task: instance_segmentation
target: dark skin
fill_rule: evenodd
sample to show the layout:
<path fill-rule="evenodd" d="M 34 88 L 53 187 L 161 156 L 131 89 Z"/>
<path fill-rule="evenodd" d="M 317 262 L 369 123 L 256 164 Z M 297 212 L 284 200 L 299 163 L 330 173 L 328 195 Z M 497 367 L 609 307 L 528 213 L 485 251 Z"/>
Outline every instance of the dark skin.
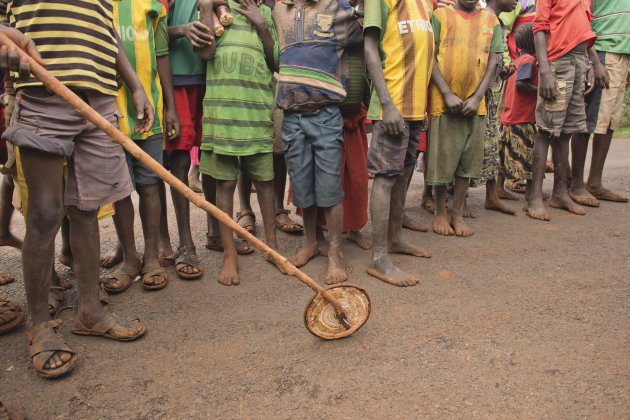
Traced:
<path fill-rule="evenodd" d="M 393 285 L 404 287 L 416 285 L 421 280 L 416 276 L 410 275 L 394 265 L 390 258 L 389 253 L 398 253 L 427 258 L 431 257 L 430 251 L 404 241 L 401 234 L 402 230 L 403 211 L 407 192 L 407 184 L 413 170 L 413 165 L 404 168 L 403 173 L 396 176 L 385 176 L 376 174 L 372 188 L 370 199 L 370 211 L 372 220 L 373 236 L 373 252 L 371 260 L 367 268 L 369 274 L 381 280 Z M 380 34 L 378 28 L 368 28 L 364 33 L 364 48 L 367 67 L 368 71 L 382 108 L 382 124 L 386 132 L 392 136 L 399 137 L 404 134 L 406 124 L 401 114 L 393 103 L 383 73 L 379 48 Z"/>
<path fill-rule="evenodd" d="M 574 214 L 582 215 L 586 213 L 584 209 L 573 202 L 569 195 L 567 184 L 569 165 L 568 159 L 570 135 L 562 133 L 559 137 L 554 137 L 540 129 L 535 141 L 532 165 L 533 175 L 526 212 L 531 218 L 544 221 L 550 220 L 549 213 L 544 209 L 542 186 L 544 178 L 547 153 L 550 142 L 553 150 L 554 170 L 554 184 L 552 196 L 549 203 L 551 207 L 564 209 Z M 542 98 L 548 101 L 555 101 L 558 93 L 558 85 L 549 63 L 547 53 L 546 32 L 536 32 L 534 37 L 536 52 L 539 68 L 539 93 Z M 586 42 L 575 47 L 574 51 L 586 51 Z"/>
<path fill-rule="evenodd" d="M 436 201 L 436 214 L 433 225 L 434 232 L 443 235 L 455 235 L 465 237 L 472 236 L 474 232 L 464 221 L 464 210 L 469 183 L 469 179 L 455 176 L 455 183 L 453 205 L 449 222 L 446 204 L 447 185 L 435 185 Z M 497 57 L 495 53 L 489 52 L 487 68 L 481 81 L 474 94 L 468 98 L 462 99 L 453 93 L 441 73 L 436 58 L 434 62 L 431 79 L 443 96 L 447 112 L 461 114 L 465 117 L 471 117 L 475 116 L 497 66 Z M 474 12 L 477 2 L 468 0 L 459 0 L 455 7 L 467 13 Z"/>
<path fill-rule="evenodd" d="M 62 195 L 63 171 L 63 157 L 49 154 L 35 149 L 23 148 L 21 152 L 22 165 L 29 194 L 29 206 L 26 218 L 26 232 L 23 248 L 23 259 L 29 262 L 23 266 L 27 302 L 32 325 L 37 325 L 51 319 L 48 309 L 48 294 L 51 284 L 51 274 L 53 270 L 54 242 L 64 214 Z M 109 311 L 99 302 L 99 230 L 95 211 L 82 211 L 70 205 L 67 209 L 70 221 L 70 241 L 76 266 L 78 281 L 78 298 L 79 304 L 77 316 L 83 325 L 89 328 L 95 325 L 109 315 Z M 140 83 L 120 48 L 117 60 L 117 69 L 132 89 L 132 98 L 138 109 L 138 131 L 146 130 L 153 122 L 153 113 L 148 99 L 140 87 Z M 135 336 L 145 328 L 135 320 L 126 327 L 115 325 L 108 333 L 120 337 Z M 57 368 L 71 360 L 72 353 L 57 351 L 45 362 L 44 369 Z M 22 45 L 28 47 L 28 51 L 36 54 L 34 45 L 29 45 L 32 41 L 18 33 L 8 34 Z M 10 63 L 10 68 L 15 68 L 16 60 L 6 60 L 0 52 L 0 66 Z M 19 62 L 18 67 L 26 71 L 31 71 L 27 62 Z M 94 240 L 85 241 L 86 237 Z"/>

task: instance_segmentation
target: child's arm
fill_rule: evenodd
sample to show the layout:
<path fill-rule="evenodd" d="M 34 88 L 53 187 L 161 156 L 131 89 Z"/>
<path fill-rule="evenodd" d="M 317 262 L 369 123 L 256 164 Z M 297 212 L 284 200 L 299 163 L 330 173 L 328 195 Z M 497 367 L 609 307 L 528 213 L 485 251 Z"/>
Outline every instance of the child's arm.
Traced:
<path fill-rule="evenodd" d="M 609 89 L 610 78 L 606 68 L 601 62 L 594 47 L 588 49 L 589 60 L 590 59 L 592 63 L 592 69 L 587 74 L 587 88 L 584 93 L 585 96 L 589 94 L 596 86 L 600 87 L 602 89 Z"/>
<path fill-rule="evenodd" d="M 234 10 L 243 15 L 252 23 L 256 29 L 259 36 L 262 40 L 266 63 L 271 71 L 276 70 L 276 65 L 274 57 L 275 47 L 276 44 L 272 36 L 269 26 L 265 20 L 259 8 L 254 0 L 234 0 L 242 7 L 238 8 L 234 7 Z"/>
<path fill-rule="evenodd" d="M 156 61 L 157 65 L 157 69 L 160 79 L 161 85 L 163 92 L 165 115 L 165 127 L 169 141 L 176 138 L 180 135 L 181 125 L 177 113 L 175 103 L 170 58 L 167 54 L 163 56 L 157 57 Z"/>
<path fill-rule="evenodd" d="M 168 27 L 168 31 L 169 39 L 173 40 L 184 37 L 187 38 L 195 49 L 200 49 L 212 44 L 214 40 L 212 29 L 199 21 L 194 21 L 189 23 L 181 25 L 171 26 Z"/>
<path fill-rule="evenodd" d="M 213 0 L 199 0 L 198 4 L 200 20 L 201 23 L 208 28 L 213 28 Z M 212 60 L 214 57 L 216 49 L 216 42 L 211 42 L 213 43 L 207 44 L 198 50 L 198 52 L 202 60 Z"/>
<path fill-rule="evenodd" d="M 473 116 L 477 111 L 488 87 L 489 83 L 495 72 L 498 60 L 497 53 L 490 52 L 489 55 L 487 67 L 483 77 L 475 93 L 464 101 L 460 113 L 467 117 Z"/>
<path fill-rule="evenodd" d="M 459 113 L 463 105 L 463 101 L 452 92 L 448 84 L 441 73 L 435 56 L 433 59 L 433 66 L 431 76 L 431 81 L 438 89 L 442 95 L 448 112 L 453 113 Z M 437 57 L 437 45 L 435 55 Z"/>
<path fill-rule="evenodd" d="M 137 122 L 134 128 L 134 132 L 138 134 L 143 134 L 152 128 L 154 121 L 154 111 L 141 83 L 129 61 L 122 46 L 122 43 L 117 32 L 114 31 L 116 41 L 118 45 L 118 52 L 116 60 L 116 69 L 119 74 L 132 93 L 132 100 L 137 113 Z"/>
<path fill-rule="evenodd" d="M 382 121 L 386 132 L 391 135 L 396 136 L 401 136 L 404 131 L 404 120 L 398 109 L 394 105 L 386 85 L 383 72 L 379 47 L 379 30 L 375 27 L 370 27 L 365 30 L 364 37 L 364 44 L 365 56 L 368 72 L 380 101 L 382 110 Z"/>

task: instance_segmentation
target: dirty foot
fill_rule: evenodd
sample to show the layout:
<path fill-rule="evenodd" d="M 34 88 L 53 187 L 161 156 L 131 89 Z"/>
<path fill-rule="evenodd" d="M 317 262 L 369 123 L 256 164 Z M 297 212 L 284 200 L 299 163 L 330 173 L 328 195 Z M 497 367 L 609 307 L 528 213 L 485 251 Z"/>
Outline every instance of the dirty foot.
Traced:
<path fill-rule="evenodd" d="M 436 207 L 435 201 L 433 197 L 424 197 L 422 198 L 422 202 L 421 204 L 424 209 L 430 213 L 433 214 L 435 213 Z"/>
<path fill-rule="evenodd" d="M 436 216 L 433 225 L 433 232 L 437 234 L 447 236 L 452 236 L 456 234 L 451 227 L 448 221 L 448 215 L 442 216 Z"/>
<path fill-rule="evenodd" d="M 418 257 L 431 258 L 432 254 L 429 250 L 425 249 L 403 241 L 397 242 L 388 242 L 388 252 L 391 253 L 402 254 L 414 256 Z"/>
<path fill-rule="evenodd" d="M 614 192 L 602 186 L 597 187 L 587 187 L 589 192 L 596 198 L 600 200 L 609 201 L 613 202 L 626 203 L 630 200 L 628 198 L 622 195 Z"/>
<path fill-rule="evenodd" d="M 474 233 L 473 229 L 466 225 L 464 221 L 463 217 L 458 217 L 452 216 L 450 221 L 450 225 L 453 229 L 456 236 L 463 237 L 471 237 Z"/>
<path fill-rule="evenodd" d="M 327 271 L 325 279 L 325 283 L 329 285 L 340 283 L 345 281 L 348 279 L 344 260 L 341 252 L 338 248 L 336 251 L 331 247 L 329 255 L 329 262 Z"/>
<path fill-rule="evenodd" d="M 427 224 L 417 221 L 413 219 L 405 213 L 403 213 L 402 226 L 404 228 L 415 231 L 426 232 L 429 230 L 429 226 Z"/>
<path fill-rule="evenodd" d="M 549 213 L 545 210 L 544 205 L 542 200 L 529 201 L 527 206 L 523 208 L 527 215 L 532 218 L 536 220 L 549 221 L 550 219 Z"/>
<path fill-rule="evenodd" d="M 584 208 L 575 204 L 571 198 L 567 196 L 556 195 L 552 195 L 552 196 L 549 202 L 549 206 L 553 208 L 560 209 L 564 209 L 574 214 L 579 215 L 585 215 L 586 213 Z"/>
<path fill-rule="evenodd" d="M 15 280 L 14 277 L 8 274 L 4 273 L 0 273 L 0 286 L 12 283 Z"/>
<path fill-rule="evenodd" d="M 469 207 L 466 200 L 462 212 L 463 217 L 466 218 L 477 218 L 477 216 Z"/>
<path fill-rule="evenodd" d="M 519 199 L 518 197 L 509 192 L 503 187 L 499 187 L 497 191 L 497 192 L 499 199 L 515 201 L 518 201 Z"/>
<path fill-rule="evenodd" d="M 297 267 L 301 267 L 305 265 L 309 261 L 318 255 L 319 255 L 319 251 L 317 243 L 311 245 L 307 245 L 302 248 L 297 254 L 288 258 L 289 262 Z"/>
<path fill-rule="evenodd" d="M 364 235 L 363 235 L 361 231 L 352 231 L 352 230 L 347 233 L 346 238 L 354 243 L 362 249 L 367 250 L 372 249 L 372 239 Z"/>
<path fill-rule="evenodd" d="M 240 278 L 238 272 L 238 265 L 236 257 L 233 259 L 229 258 L 224 261 L 224 264 L 218 278 L 219 283 L 227 286 L 240 284 Z"/>
<path fill-rule="evenodd" d="M 117 248 L 110 254 L 101 258 L 100 263 L 101 267 L 107 269 L 112 268 L 117 265 L 120 264 L 123 260 L 122 248 L 118 245 Z M 63 261 L 62 264 L 67 265 L 63 263 Z"/>
<path fill-rule="evenodd" d="M 420 279 L 404 272 L 394 265 L 389 258 L 386 256 L 375 261 L 373 260 L 368 266 L 366 270 L 368 274 L 382 281 L 396 286 L 403 287 L 413 286 L 419 283 Z"/>
<path fill-rule="evenodd" d="M 486 210 L 492 210 L 501 212 L 505 214 L 514 215 L 516 214 L 516 210 L 509 206 L 503 203 L 500 199 L 498 200 L 490 200 L 486 199 L 484 206 Z"/>
<path fill-rule="evenodd" d="M 583 206 L 596 207 L 600 206 L 600 201 L 584 188 L 576 189 L 572 188 L 569 193 L 569 197 L 576 203 Z"/>

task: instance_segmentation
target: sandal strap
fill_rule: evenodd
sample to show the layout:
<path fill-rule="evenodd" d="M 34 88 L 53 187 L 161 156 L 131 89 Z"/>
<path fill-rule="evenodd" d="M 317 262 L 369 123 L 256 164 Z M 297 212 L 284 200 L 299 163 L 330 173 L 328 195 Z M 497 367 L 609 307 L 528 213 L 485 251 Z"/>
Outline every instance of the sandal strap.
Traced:
<path fill-rule="evenodd" d="M 282 214 L 290 215 L 291 213 L 291 211 L 287 209 L 283 208 L 281 209 L 276 209 L 275 214 L 276 217 Z"/>
<path fill-rule="evenodd" d="M 175 260 L 176 267 L 179 264 L 184 264 L 196 268 L 200 268 L 200 263 L 194 254 L 188 251 L 186 247 L 182 247 L 183 251 Z"/>
<path fill-rule="evenodd" d="M 107 316 L 92 327 L 88 328 L 82 323 L 77 316 L 75 323 L 77 329 L 82 331 L 95 333 L 100 334 L 104 334 L 116 325 L 116 320 L 112 314 L 108 314 Z"/>
<path fill-rule="evenodd" d="M 241 217 L 250 216 L 254 218 L 255 220 L 256 216 L 255 213 L 251 210 L 245 209 L 247 210 L 243 210 L 236 213 L 236 217 L 238 221 Z"/>

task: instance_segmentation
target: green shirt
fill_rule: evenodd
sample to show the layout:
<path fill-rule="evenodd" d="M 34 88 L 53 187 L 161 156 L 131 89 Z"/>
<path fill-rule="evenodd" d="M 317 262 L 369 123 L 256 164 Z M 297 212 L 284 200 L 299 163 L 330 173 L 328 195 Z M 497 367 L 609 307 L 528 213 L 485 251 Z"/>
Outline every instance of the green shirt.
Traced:
<path fill-rule="evenodd" d="M 597 36 L 595 43 L 596 50 L 621 54 L 630 54 L 630 0 L 597 0 L 595 4 L 594 17 L 590 25 Z"/>
<path fill-rule="evenodd" d="M 170 40 L 170 54 L 171 66 L 173 77 L 173 82 L 175 86 L 181 86 L 195 84 L 204 84 L 206 69 L 205 63 L 193 49 L 192 45 L 186 37 Z M 183 25 L 198 20 L 199 16 L 197 8 L 197 0 L 177 0 L 169 12 L 168 19 L 168 26 L 175 26 Z"/>
<path fill-rule="evenodd" d="M 246 17 L 233 10 L 234 20 L 222 37 L 218 38 L 215 59 L 207 63 L 206 90 L 203 105 L 203 132 L 201 149 L 225 155 L 244 156 L 272 152 L 273 144 L 273 133 L 272 116 L 274 104 L 273 74 L 266 63 L 263 43 L 255 28 Z M 278 36 L 272 19 L 271 10 L 263 4 L 260 9 L 274 40 L 274 60 L 278 59 Z M 230 7 L 238 7 L 237 3 L 230 1 Z"/>

